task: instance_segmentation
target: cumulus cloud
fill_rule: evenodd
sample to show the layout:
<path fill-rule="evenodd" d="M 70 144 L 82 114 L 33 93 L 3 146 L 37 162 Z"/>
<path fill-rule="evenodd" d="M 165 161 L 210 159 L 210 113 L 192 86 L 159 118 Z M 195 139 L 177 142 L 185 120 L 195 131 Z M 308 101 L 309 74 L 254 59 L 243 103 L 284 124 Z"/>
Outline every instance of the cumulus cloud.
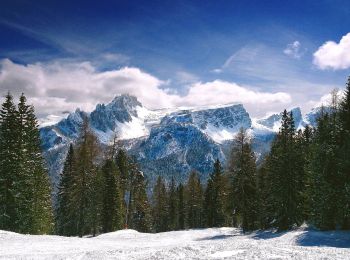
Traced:
<path fill-rule="evenodd" d="M 301 43 L 299 41 L 295 41 L 292 43 L 288 44 L 286 48 L 283 51 L 284 54 L 292 58 L 296 59 L 300 59 L 303 54 L 301 50 Z"/>
<path fill-rule="evenodd" d="M 332 69 L 336 70 L 341 69 L 346 69 L 350 67 L 350 33 L 349 33 L 342 37 L 338 44 L 333 41 L 328 41 L 318 48 L 318 50 L 312 55 L 314 56 L 313 63 L 321 69 Z"/>
<path fill-rule="evenodd" d="M 74 111 L 77 107 L 87 111 L 93 110 L 97 103 L 106 103 L 111 101 L 116 95 L 128 93 L 136 96 L 147 108 L 158 108 L 184 106 L 200 106 L 239 102 L 244 104 L 251 113 L 257 113 L 261 110 L 274 109 L 278 111 L 291 102 L 291 98 L 289 94 L 281 92 L 273 93 L 259 91 L 247 86 L 241 86 L 235 83 L 218 80 L 203 83 L 198 81 L 189 84 L 188 91 L 183 96 L 166 88 L 169 81 L 164 81 L 137 68 L 131 67 L 125 67 L 120 69 L 104 71 L 99 71 L 89 62 L 82 62 L 78 63 L 58 61 L 49 63 L 38 63 L 25 65 L 15 63 L 10 60 L 6 59 L 0 61 L 0 90 L 3 96 L 8 90 L 16 96 L 23 92 L 35 106 L 41 122 L 46 123 L 59 120 L 68 111 Z M 182 74 L 188 81 L 189 74 Z M 190 76 L 191 81 L 196 79 Z"/>
<path fill-rule="evenodd" d="M 179 105 L 197 106 L 206 105 L 212 105 L 230 103 L 243 103 L 249 112 L 255 115 L 267 110 L 273 110 L 278 111 L 293 101 L 289 94 L 283 92 L 271 93 L 252 90 L 250 88 L 241 86 L 235 83 L 218 80 L 214 81 L 205 83 L 196 83 L 191 86 L 187 95 L 181 99 Z"/>

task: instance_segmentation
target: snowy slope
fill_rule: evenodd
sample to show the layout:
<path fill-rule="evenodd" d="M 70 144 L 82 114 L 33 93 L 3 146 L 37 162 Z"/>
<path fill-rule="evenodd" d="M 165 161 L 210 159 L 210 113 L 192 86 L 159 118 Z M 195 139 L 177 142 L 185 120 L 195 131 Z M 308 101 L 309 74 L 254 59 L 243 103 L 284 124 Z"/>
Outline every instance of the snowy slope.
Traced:
<path fill-rule="evenodd" d="M 139 233 L 133 230 L 125 230 L 104 234 L 94 238 L 71 238 L 55 236 L 44 236 L 22 235 L 10 232 L 0 231 L 0 259 L 339 259 L 343 260 L 350 259 L 350 232 L 324 232 L 301 230 L 292 231 L 284 233 L 262 232 L 256 232 L 245 235 L 235 228 L 212 228 L 207 229 L 167 232 L 155 234 Z"/>

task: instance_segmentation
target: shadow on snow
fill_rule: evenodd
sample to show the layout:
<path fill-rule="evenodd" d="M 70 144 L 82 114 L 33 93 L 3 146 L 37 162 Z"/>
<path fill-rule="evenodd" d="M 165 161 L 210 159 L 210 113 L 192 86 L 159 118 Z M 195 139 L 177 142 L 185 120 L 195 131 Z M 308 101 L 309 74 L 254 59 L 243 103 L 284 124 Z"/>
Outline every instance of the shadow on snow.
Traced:
<path fill-rule="evenodd" d="M 310 231 L 306 231 L 306 232 L 298 236 L 297 240 L 296 241 L 297 245 L 304 246 L 334 247 L 341 248 L 350 248 L 350 232 L 346 231 L 326 231 L 320 232 Z"/>
<path fill-rule="evenodd" d="M 234 234 L 230 235 L 219 235 L 206 237 L 198 239 L 196 240 L 198 241 L 213 240 L 220 240 L 230 238 L 236 236 L 240 236 L 240 234 Z"/>
<path fill-rule="evenodd" d="M 318 231 L 310 229 L 309 230 L 305 230 L 305 232 L 297 236 L 295 241 L 296 245 L 302 246 L 317 247 L 329 247 L 346 248 L 350 248 L 350 231 Z M 258 231 L 250 237 L 254 239 L 270 239 L 277 238 L 288 233 L 286 232 L 279 232 L 271 230 L 265 231 Z M 288 232 L 293 232 L 292 230 Z"/>

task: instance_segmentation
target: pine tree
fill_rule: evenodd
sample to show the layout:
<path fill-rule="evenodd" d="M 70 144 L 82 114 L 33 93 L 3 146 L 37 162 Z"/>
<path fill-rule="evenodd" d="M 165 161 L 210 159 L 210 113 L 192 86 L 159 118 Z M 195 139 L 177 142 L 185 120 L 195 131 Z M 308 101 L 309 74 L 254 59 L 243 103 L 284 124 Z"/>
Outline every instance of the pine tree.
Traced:
<path fill-rule="evenodd" d="M 272 223 L 273 219 L 270 214 L 273 210 L 270 203 L 269 202 L 269 197 L 271 189 L 271 183 L 269 180 L 267 165 L 268 158 L 265 158 L 263 162 L 261 164 L 258 170 L 257 175 L 257 191 L 258 217 L 259 227 L 263 229 L 270 227 L 270 223 Z"/>
<path fill-rule="evenodd" d="M 25 150 L 26 158 L 24 164 L 25 168 L 29 169 L 31 188 L 30 194 L 32 195 L 31 215 L 32 213 L 31 233 L 36 234 L 45 234 L 51 232 L 53 229 L 53 216 L 51 200 L 51 185 L 42 155 L 41 146 L 41 142 L 39 132 L 38 123 L 35 115 L 33 106 L 29 106 L 28 109 L 25 125 L 25 130 L 26 142 L 22 143 Z M 23 94 L 21 98 L 25 98 Z"/>
<path fill-rule="evenodd" d="M 304 174 L 299 155 L 296 143 L 296 134 L 292 112 L 288 113 L 285 109 L 282 116 L 281 127 L 272 145 L 270 154 L 267 159 L 266 163 L 271 192 L 270 191 L 269 202 L 271 205 L 271 214 L 269 218 L 273 221 L 272 225 L 278 227 L 279 230 L 285 230 L 290 228 L 294 225 L 300 225 L 303 220 L 303 211 L 300 180 L 300 176 Z"/>
<path fill-rule="evenodd" d="M 95 168 L 95 170 L 91 171 L 91 175 L 88 179 L 88 188 L 89 200 L 87 214 L 87 225 L 90 231 L 89 231 L 94 237 L 100 232 L 102 228 L 101 221 L 101 214 L 103 205 L 103 201 L 102 196 L 104 190 L 103 179 L 103 173 L 99 168 Z"/>
<path fill-rule="evenodd" d="M 76 206 L 77 218 L 76 222 L 77 224 L 77 234 L 81 237 L 85 234 L 91 233 L 91 227 L 88 222 L 89 208 L 95 206 L 90 199 L 90 194 L 91 188 L 89 185 L 91 182 L 91 178 L 96 175 L 97 168 L 94 162 L 98 154 L 98 149 L 96 137 L 92 134 L 89 128 L 87 119 L 84 119 L 83 126 L 82 125 L 81 135 L 77 149 L 76 157 L 77 171 L 75 175 L 74 186 L 72 197 L 73 202 Z"/>
<path fill-rule="evenodd" d="M 112 159 L 107 159 L 104 164 L 102 168 L 102 191 L 101 189 L 102 196 L 102 211 L 101 209 L 102 233 L 111 232 L 122 228 L 122 220 L 123 218 L 121 193 L 119 185 L 120 174 L 118 169 L 115 163 Z"/>
<path fill-rule="evenodd" d="M 203 216 L 205 221 L 204 226 L 207 227 L 213 227 L 214 225 L 214 209 L 215 205 L 213 201 L 214 186 L 212 178 L 209 178 L 207 182 L 207 185 L 204 194 Z"/>
<path fill-rule="evenodd" d="M 76 174 L 76 168 L 74 151 L 72 142 L 69 147 L 68 151 L 61 175 L 59 185 L 58 184 L 57 200 L 56 215 L 55 213 L 56 227 L 55 227 L 57 235 L 71 236 L 77 233 L 75 220 L 77 219 L 75 209 L 74 201 L 72 201 L 72 194 L 74 186 L 74 174 Z"/>
<path fill-rule="evenodd" d="M 217 159 L 214 164 L 214 168 L 213 172 L 209 177 L 205 194 L 204 214 L 206 219 L 206 227 L 219 227 L 223 226 L 225 221 L 224 206 L 225 196 L 224 192 L 225 190 L 221 164 L 219 160 Z"/>
<path fill-rule="evenodd" d="M 18 216 L 18 221 L 16 224 L 18 231 L 24 233 L 32 233 L 33 229 L 34 215 L 32 211 L 33 204 L 34 186 L 33 169 L 32 163 L 29 152 L 30 147 L 28 137 L 28 115 L 30 106 L 26 104 L 26 97 L 22 94 L 19 101 L 17 114 L 18 126 L 18 137 L 19 141 L 17 149 L 18 163 L 17 195 L 17 209 L 19 213 Z"/>
<path fill-rule="evenodd" d="M 332 100 L 330 112 L 327 113 L 323 111 L 318 121 L 318 126 L 315 132 L 314 139 L 312 146 L 312 153 L 310 165 L 311 181 L 312 185 L 311 194 L 311 203 L 312 207 L 311 214 L 311 220 L 318 228 L 326 230 L 340 228 L 349 228 L 349 168 L 349 132 L 348 128 L 349 86 L 348 80 L 347 88 L 344 99 L 338 104 L 338 96 L 336 91 L 332 91 Z"/>
<path fill-rule="evenodd" d="M 5 201 L 1 201 L 0 214 L 0 228 L 24 233 L 41 234 L 50 232 L 52 227 L 52 218 L 51 203 L 50 184 L 41 154 L 39 133 L 37 120 L 34 113 L 34 107 L 27 105 L 25 95 L 21 95 L 17 111 L 13 101 L 12 95 L 8 94 L 0 112 L 0 133 L 1 137 L 0 144 L 0 196 Z"/>
<path fill-rule="evenodd" d="M 336 139 L 331 117 L 329 114 L 324 114 L 318 121 L 318 126 L 315 133 L 315 139 L 312 148 L 312 158 L 310 168 L 311 168 L 312 188 L 312 222 L 318 227 L 322 229 L 335 229 L 338 224 L 339 210 L 339 201 L 340 197 L 339 182 L 336 165 L 336 147 Z"/>
<path fill-rule="evenodd" d="M 300 217 L 300 222 L 304 221 L 308 221 L 310 216 L 311 201 L 311 197 L 310 190 L 311 185 L 310 164 L 311 152 L 312 134 L 313 136 L 312 130 L 307 124 L 303 131 L 299 130 L 296 136 L 295 141 L 295 160 L 298 162 L 295 167 L 295 172 L 297 179 L 297 200 L 299 201 L 298 206 L 298 212 L 300 212 L 299 219 Z"/>
<path fill-rule="evenodd" d="M 243 231 L 252 230 L 256 228 L 257 216 L 257 183 L 255 157 L 245 131 L 242 128 L 235 139 L 235 144 L 232 151 L 229 170 L 232 180 L 231 196 L 233 205 L 233 215 L 240 220 Z"/>
<path fill-rule="evenodd" d="M 5 98 L 5 100 L 0 111 L 0 186 L 0 229 L 5 230 L 18 231 L 17 225 L 19 216 L 17 196 L 18 188 L 20 184 L 19 167 L 18 163 L 19 161 L 19 127 L 16 108 L 14 104 L 12 95 L 8 93 Z"/>
<path fill-rule="evenodd" d="M 177 230 L 181 230 L 185 229 L 186 208 L 184 197 L 184 186 L 180 183 L 177 188 L 177 202 L 178 200 L 176 217 L 177 221 Z"/>
<path fill-rule="evenodd" d="M 169 226 L 169 230 L 175 230 L 177 225 L 177 214 L 176 216 L 177 208 L 177 196 L 176 192 L 175 179 L 172 177 L 168 191 L 168 205 L 169 209 L 168 214 Z"/>
<path fill-rule="evenodd" d="M 130 158 L 128 158 L 128 156 L 125 150 L 121 149 L 119 149 L 117 153 L 116 160 L 117 165 L 120 173 L 120 183 L 123 199 L 126 195 L 126 191 L 130 189 L 130 181 L 131 177 L 129 176 L 130 170 Z"/>
<path fill-rule="evenodd" d="M 186 222 L 188 227 L 191 228 L 198 228 L 202 226 L 203 219 L 202 218 L 202 188 L 200 180 L 197 172 L 193 170 L 190 174 L 186 187 L 185 191 L 186 207 Z"/>
<path fill-rule="evenodd" d="M 132 193 L 133 203 L 131 209 L 130 208 L 131 216 L 130 227 L 140 232 L 150 232 L 151 228 L 151 212 L 149 203 L 146 191 L 146 186 L 147 186 L 144 175 L 136 166 L 136 170 L 134 174 L 133 182 L 132 187 L 133 185 Z"/>
<path fill-rule="evenodd" d="M 153 205 L 152 209 L 153 223 L 153 227 L 156 233 L 157 232 L 164 232 L 168 230 L 168 213 L 167 194 L 166 187 L 164 182 L 161 176 L 158 176 L 157 181 L 154 187 L 153 192 L 153 201 L 152 199 Z"/>
<path fill-rule="evenodd" d="M 344 97 L 340 103 L 339 111 L 340 131 L 340 138 L 339 157 L 339 161 L 340 161 L 339 165 L 341 176 L 344 181 L 344 194 L 345 202 L 343 206 L 342 205 L 343 211 L 343 221 L 342 225 L 344 229 L 350 229 L 350 159 L 349 161 L 350 155 L 350 77 L 349 77 L 346 85 L 346 89 L 344 95 Z"/>

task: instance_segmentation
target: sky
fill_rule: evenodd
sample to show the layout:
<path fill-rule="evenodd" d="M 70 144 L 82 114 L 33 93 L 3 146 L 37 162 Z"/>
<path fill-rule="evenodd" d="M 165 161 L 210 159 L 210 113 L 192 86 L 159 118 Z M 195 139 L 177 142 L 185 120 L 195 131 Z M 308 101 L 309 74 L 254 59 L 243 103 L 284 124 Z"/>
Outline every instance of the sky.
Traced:
<path fill-rule="evenodd" d="M 253 118 L 300 106 L 305 114 L 312 108 L 326 102 L 331 90 L 335 88 L 344 89 L 350 70 L 350 2 L 345 0 L 263 1 L 256 0 L 216 1 L 170 1 L 166 0 L 156 1 L 83 1 L 1 0 L 0 5 L 0 91 L 2 98 L 9 90 L 16 98 L 22 91 L 35 106 L 40 122 L 53 122 L 78 108 L 88 111 L 93 110 L 97 103 L 109 103 L 116 95 L 128 93 L 136 96 L 147 108 L 191 107 L 242 102 Z"/>

